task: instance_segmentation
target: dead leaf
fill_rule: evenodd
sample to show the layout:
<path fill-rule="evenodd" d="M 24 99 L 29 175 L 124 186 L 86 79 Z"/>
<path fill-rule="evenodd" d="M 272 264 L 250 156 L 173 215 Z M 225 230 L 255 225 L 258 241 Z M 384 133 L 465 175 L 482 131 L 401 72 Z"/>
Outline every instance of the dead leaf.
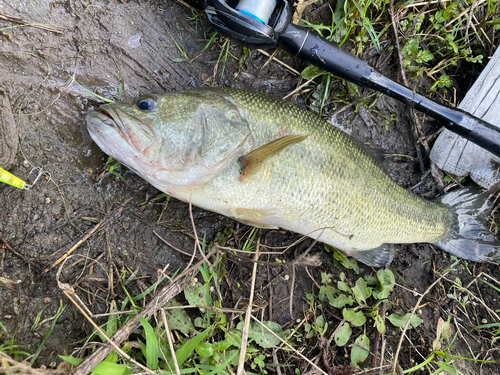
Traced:
<path fill-rule="evenodd" d="M 298 0 L 296 3 L 296 11 L 294 15 L 294 23 L 298 23 L 299 20 L 302 19 L 302 15 L 306 7 L 307 7 L 317 1 L 318 0 Z"/>

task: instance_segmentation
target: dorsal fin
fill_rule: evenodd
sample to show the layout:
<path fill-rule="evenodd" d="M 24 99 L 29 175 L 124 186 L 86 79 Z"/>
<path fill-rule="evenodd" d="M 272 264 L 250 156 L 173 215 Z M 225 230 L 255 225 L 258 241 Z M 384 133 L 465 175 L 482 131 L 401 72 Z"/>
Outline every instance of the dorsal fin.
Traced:
<path fill-rule="evenodd" d="M 242 181 L 256 174 L 264 162 L 267 158 L 278 153 L 287 147 L 293 144 L 298 143 L 306 139 L 310 135 L 288 135 L 270 142 L 254 150 L 238 159 L 242 166 L 240 174 L 242 174 L 240 178 Z"/>

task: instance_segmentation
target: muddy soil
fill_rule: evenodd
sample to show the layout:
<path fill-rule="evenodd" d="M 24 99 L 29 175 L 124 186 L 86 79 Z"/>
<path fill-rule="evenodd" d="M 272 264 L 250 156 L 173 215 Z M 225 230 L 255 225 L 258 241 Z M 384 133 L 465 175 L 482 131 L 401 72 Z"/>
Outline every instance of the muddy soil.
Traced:
<path fill-rule="evenodd" d="M 113 99 L 133 97 L 140 93 L 156 93 L 205 86 L 232 86 L 283 97 L 296 88 L 301 79 L 289 70 L 253 50 L 240 65 L 241 47 L 231 42 L 227 63 L 218 62 L 221 46 L 204 49 L 212 31 L 201 17 L 194 17 L 190 10 L 173 1 L 29 1 L 0 0 L 0 14 L 18 17 L 30 25 L 0 20 L 0 146 L 2 167 L 29 182 L 34 182 L 40 167 L 45 173 L 31 190 L 20 190 L 0 184 L 0 235 L 20 257 L 7 248 L 0 249 L 0 276 L 14 281 L 16 285 L 0 284 L 0 320 L 11 334 L 33 354 L 52 324 L 49 320 L 33 331 L 30 327 L 43 307 L 42 319 L 53 316 L 62 300 L 65 308 L 34 365 L 53 366 L 60 361 L 57 354 L 71 354 L 92 329 L 57 287 L 54 262 L 93 228 L 107 218 L 113 217 L 72 255 L 62 281 L 77 284 L 80 295 L 94 314 L 107 312 L 110 299 L 121 299 L 120 291 L 109 288 L 113 262 L 119 270 L 135 271 L 138 278 L 129 288 L 138 294 L 157 280 L 157 271 L 168 265 L 173 270 L 186 264 L 189 258 L 172 247 L 191 252 L 194 244 L 188 205 L 173 199 L 151 201 L 160 193 L 124 167 L 118 170 L 123 179 L 110 174 L 101 176 L 107 158 L 89 138 L 83 116 L 102 102 L 81 87 Z M 402 367 L 408 368 L 421 361 L 430 352 L 439 317 L 452 320 L 460 331 L 452 350 L 467 357 L 499 358 L 497 349 L 487 346 L 492 342 L 487 331 L 473 331 L 474 326 L 495 321 L 491 312 L 500 309 L 499 293 L 477 280 L 481 273 L 500 279 L 498 265 L 460 262 L 447 277 L 454 281 L 458 278 L 490 308 L 477 302 L 463 307 L 449 299 L 451 283 L 443 281 L 424 298 L 419 309 L 424 322 L 417 330 L 410 331 L 399 356 Z M 391 153 L 416 156 L 415 145 L 404 106 L 384 97 L 376 102 L 377 115 L 361 107 L 354 113 L 354 107 L 334 115 L 341 104 L 331 101 L 322 116 L 361 141 Z M 392 311 L 403 314 L 411 310 L 419 297 L 436 279 L 434 271 L 442 271 L 453 263 L 448 255 L 427 245 L 400 246 L 392 266 L 399 285 L 391 295 Z M 257 286 L 260 298 L 266 303 L 265 318 L 289 325 L 305 316 L 304 293 L 319 292 L 303 266 L 295 268 L 292 313 L 288 301 L 292 285 L 291 268 L 264 265 L 259 268 Z M 431 198 L 438 194 L 432 177 L 420 169 L 418 162 L 405 158 L 393 158 L 387 164 L 388 171 L 399 184 L 418 194 Z M 217 214 L 192 208 L 198 234 L 210 240 L 227 228 L 233 229 L 230 244 L 237 245 L 249 228 Z M 227 306 L 234 306 L 240 297 L 247 298 L 250 263 L 228 259 L 227 282 L 224 286 Z M 262 231 L 262 244 L 270 246 L 287 246 L 301 237 L 285 231 Z M 308 270 L 318 282 L 320 269 L 338 276 L 339 272 L 320 244 L 311 250 L 321 258 L 323 266 Z M 390 324 L 386 333 L 385 360 L 391 362 L 401 332 Z M 462 371 L 466 374 L 495 374 L 495 367 L 484 363 L 480 369 L 468 369 L 464 361 Z M 312 244 L 307 240 L 289 250 L 284 257 L 290 261 Z M 349 364 L 343 355 L 351 349 L 334 347 L 333 365 Z M 279 58 L 300 71 L 304 64 L 282 53 Z M 339 311 L 326 313 L 332 328 L 339 323 Z M 288 99 L 305 108 L 310 100 L 299 96 Z M 384 60 L 382 55 L 372 54 L 370 60 L 375 65 Z M 397 120 L 380 125 L 393 112 Z M 311 346 L 305 351 L 313 357 L 319 350 Z M 361 265 L 361 273 L 373 273 L 372 269 Z M 381 66 L 384 73 L 395 77 L 395 72 Z M 347 271 L 350 280 L 356 280 L 357 276 Z M 373 340 L 375 330 L 366 333 Z M 154 231 L 173 246 L 165 244 Z"/>

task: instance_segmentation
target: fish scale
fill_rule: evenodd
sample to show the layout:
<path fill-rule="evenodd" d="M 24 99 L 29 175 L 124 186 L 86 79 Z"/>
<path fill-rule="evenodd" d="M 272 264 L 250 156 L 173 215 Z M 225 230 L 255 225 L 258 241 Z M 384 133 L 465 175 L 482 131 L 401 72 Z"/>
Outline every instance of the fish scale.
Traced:
<path fill-rule="evenodd" d="M 280 99 L 253 92 L 226 88 L 205 88 L 140 97 L 128 102 L 103 105 L 100 110 L 87 115 L 88 129 L 93 139 L 107 153 L 128 166 L 159 189 L 179 199 L 252 225 L 264 228 L 282 228 L 304 234 L 338 248 L 366 264 L 380 266 L 389 263 L 393 258 L 394 244 L 424 242 L 432 243 L 453 254 L 476 261 L 498 258 L 498 240 L 487 231 L 485 216 L 489 209 L 488 194 L 472 189 L 458 190 L 432 202 L 421 198 L 397 185 L 369 153 L 354 140 L 313 113 Z"/>

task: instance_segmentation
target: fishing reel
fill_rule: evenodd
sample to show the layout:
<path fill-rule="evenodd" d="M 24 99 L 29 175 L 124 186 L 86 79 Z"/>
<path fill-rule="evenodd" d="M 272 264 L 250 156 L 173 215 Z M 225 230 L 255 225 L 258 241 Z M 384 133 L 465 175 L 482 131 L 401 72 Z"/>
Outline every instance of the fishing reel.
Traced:
<path fill-rule="evenodd" d="M 241 42 L 250 47 L 257 48 L 272 48 L 278 45 L 279 35 L 284 32 L 291 20 L 293 12 L 292 5 L 292 1 L 288 0 L 191 0 L 187 2 L 194 7 L 205 10 L 209 21 L 212 26 L 229 38 Z"/>

